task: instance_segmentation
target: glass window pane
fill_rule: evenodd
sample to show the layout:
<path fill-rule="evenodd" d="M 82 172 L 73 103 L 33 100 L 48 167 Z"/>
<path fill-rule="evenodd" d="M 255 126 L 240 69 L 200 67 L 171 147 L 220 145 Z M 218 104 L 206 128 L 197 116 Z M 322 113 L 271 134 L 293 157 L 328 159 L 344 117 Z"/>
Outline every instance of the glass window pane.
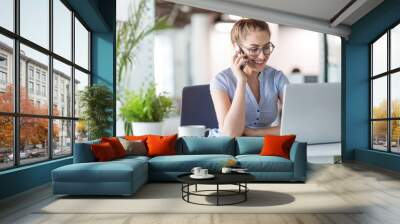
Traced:
<path fill-rule="evenodd" d="M 79 120 L 75 122 L 75 143 L 80 142 L 84 142 L 88 140 L 88 130 L 86 122 L 83 120 Z"/>
<path fill-rule="evenodd" d="M 84 68 L 89 69 L 89 51 L 88 53 L 89 45 L 89 33 L 86 29 L 80 22 L 76 17 L 75 19 L 75 63 L 79 65 Z"/>
<path fill-rule="evenodd" d="M 13 56 L 13 40 L 2 35 L 0 35 L 0 112 L 14 112 L 14 89 Z"/>
<path fill-rule="evenodd" d="M 80 97 L 80 92 L 85 89 L 86 86 L 89 86 L 89 75 L 80 71 L 81 70 L 75 69 L 75 117 L 79 117 L 81 113 L 81 108 L 79 107 Z"/>
<path fill-rule="evenodd" d="M 53 92 L 52 90 L 53 98 L 53 115 L 67 117 L 72 117 L 72 83 L 71 66 L 65 64 L 59 61 L 54 59 L 53 62 Z"/>
<path fill-rule="evenodd" d="M 373 149 L 381 150 L 383 151 L 387 151 L 387 121 L 373 121 L 372 124 L 372 133 Z"/>
<path fill-rule="evenodd" d="M 400 118 L 400 72 L 398 72 L 394 74 L 391 74 L 391 116 Z"/>
<path fill-rule="evenodd" d="M 34 0 L 36 1 L 28 0 L 20 0 L 20 31 L 21 35 L 27 39 L 40 45 L 43 47 L 48 48 L 49 42 L 49 0 Z"/>
<path fill-rule="evenodd" d="M 341 82 L 341 38 L 333 35 L 327 35 L 327 41 L 328 53 L 327 57 L 328 61 L 327 67 L 328 77 L 328 82 Z"/>
<path fill-rule="evenodd" d="M 373 44 L 373 53 L 372 57 L 373 63 L 372 61 L 373 71 L 373 75 L 376 75 L 387 71 L 387 34 L 385 34 L 374 43 Z"/>
<path fill-rule="evenodd" d="M 49 159 L 48 146 L 48 119 L 40 118 L 21 117 L 20 120 L 20 164 L 25 164 L 32 163 Z"/>
<path fill-rule="evenodd" d="M 13 0 L 1 0 L 0 3 L 0 26 L 7 29 L 11 31 L 14 31 L 13 24 L 14 11 Z"/>
<path fill-rule="evenodd" d="M 71 60 L 71 50 L 72 42 L 71 44 L 72 32 L 72 23 L 71 25 L 72 12 L 59 0 L 53 0 L 53 18 L 54 16 L 53 23 L 53 51 L 58 54 L 70 60 Z"/>
<path fill-rule="evenodd" d="M 29 114 L 33 114 L 48 115 L 48 106 L 49 102 L 48 91 L 48 63 L 49 59 L 48 56 L 37 51 L 22 44 L 21 43 L 20 64 L 20 80 L 21 84 L 20 91 L 20 107 L 21 113 Z"/>
<path fill-rule="evenodd" d="M 0 116 L 0 166 L 0 170 L 3 169 L 7 168 L 12 167 L 14 163 L 13 144 L 13 118 L 10 116 Z"/>
<path fill-rule="evenodd" d="M 400 67 L 400 24 L 391 30 L 391 69 L 394 69 Z"/>
<path fill-rule="evenodd" d="M 387 118 L 387 78 L 386 76 L 375 79 L 372 82 L 373 108 L 373 113 L 372 118 Z"/>
<path fill-rule="evenodd" d="M 72 121 L 70 120 L 53 120 L 53 157 L 59 157 L 69 155 L 73 154 L 72 153 Z"/>
<path fill-rule="evenodd" d="M 391 151 L 393 152 L 400 153 L 400 120 L 395 120 L 391 121 Z"/>

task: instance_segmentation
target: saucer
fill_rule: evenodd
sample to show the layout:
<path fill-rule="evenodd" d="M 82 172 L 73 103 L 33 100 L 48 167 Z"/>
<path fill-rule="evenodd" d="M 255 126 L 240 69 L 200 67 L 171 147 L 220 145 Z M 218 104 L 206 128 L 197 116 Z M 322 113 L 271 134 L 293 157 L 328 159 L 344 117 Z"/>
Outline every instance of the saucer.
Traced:
<path fill-rule="evenodd" d="M 215 177 L 215 176 L 211 174 L 203 175 L 196 175 L 192 174 L 191 176 L 190 174 L 190 178 L 197 179 L 210 179 Z"/>

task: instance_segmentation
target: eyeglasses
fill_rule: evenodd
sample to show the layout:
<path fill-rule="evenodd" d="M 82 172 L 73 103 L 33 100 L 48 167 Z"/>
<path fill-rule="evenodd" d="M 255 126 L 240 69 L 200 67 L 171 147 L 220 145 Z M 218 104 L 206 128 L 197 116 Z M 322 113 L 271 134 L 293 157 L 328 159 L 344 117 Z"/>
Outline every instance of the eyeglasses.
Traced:
<path fill-rule="evenodd" d="M 258 57 L 259 53 L 260 55 L 261 50 L 265 56 L 269 56 L 273 51 L 275 47 L 273 43 L 269 42 L 264 46 L 262 47 L 252 47 L 248 48 L 241 45 L 240 47 L 248 51 L 247 52 L 248 56 L 253 57 Z"/>

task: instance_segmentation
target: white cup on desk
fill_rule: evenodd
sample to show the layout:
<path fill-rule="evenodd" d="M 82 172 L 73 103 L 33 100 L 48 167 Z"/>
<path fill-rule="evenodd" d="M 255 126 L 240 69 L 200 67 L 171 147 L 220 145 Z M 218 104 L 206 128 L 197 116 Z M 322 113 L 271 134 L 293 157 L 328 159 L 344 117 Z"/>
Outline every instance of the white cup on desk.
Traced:
<path fill-rule="evenodd" d="M 202 167 L 196 167 L 192 168 L 191 172 L 195 175 L 198 176 L 202 175 L 201 174 Z"/>
<path fill-rule="evenodd" d="M 185 126 L 180 126 L 178 129 L 178 137 L 189 136 L 197 136 L 204 137 L 206 132 L 206 131 L 210 130 L 208 127 L 207 129 L 205 125 L 187 125 Z"/>

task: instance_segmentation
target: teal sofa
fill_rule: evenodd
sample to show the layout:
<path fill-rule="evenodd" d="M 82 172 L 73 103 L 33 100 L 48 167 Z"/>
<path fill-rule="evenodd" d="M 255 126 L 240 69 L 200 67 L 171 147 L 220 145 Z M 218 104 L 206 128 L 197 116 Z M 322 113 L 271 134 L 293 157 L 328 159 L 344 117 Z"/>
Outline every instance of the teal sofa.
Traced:
<path fill-rule="evenodd" d="M 74 163 L 52 170 L 52 185 L 54 194 L 81 195 L 132 195 L 143 185 L 148 182 L 176 181 L 176 177 L 181 174 L 190 172 L 193 167 L 199 166 L 208 169 L 212 172 L 217 172 L 230 160 L 236 160 L 241 167 L 246 169 L 256 177 L 256 181 L 263 182 L 305 182 L 307 165 L 306 143 L 295 142 L 292 146 L 289 159 L 273 156 L 262 156 L 258 155 L 263 144 L 263 137 L 240 137 L 236 138 L 222 137 L 213 138 L 199 137 L 184 137 L 177 140 L 177 155 L 151 157 L 141 156 L 128 156 L 121 159 L 105 162 L 96 162 L 89 145 L 99 142 L 95 141 L 75 144 Z"/>

